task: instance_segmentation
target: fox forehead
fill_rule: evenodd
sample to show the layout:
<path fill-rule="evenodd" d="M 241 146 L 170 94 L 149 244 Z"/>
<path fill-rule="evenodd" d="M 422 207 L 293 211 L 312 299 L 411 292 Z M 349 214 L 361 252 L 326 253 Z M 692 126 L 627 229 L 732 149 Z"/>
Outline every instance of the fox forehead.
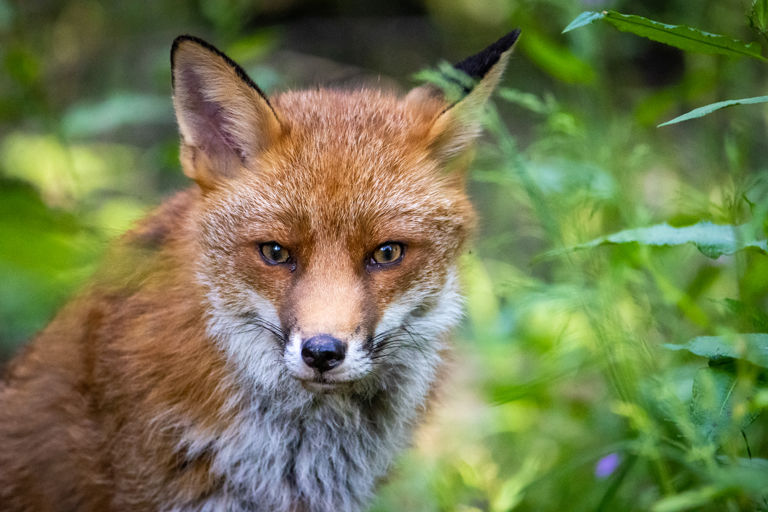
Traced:
<path fill-rule="evenodd" d="M 396 192 L 398 188 L 410 189 L 414 186 L 423 187 L 437 179 L 436 165 L 429 157 L 425 134 L 428 127 L 423 121 L 423 110 L 410 108 L 405 101 L 379 91 L 365 90 L 346 91 L 317 91 L 285 93 L 274 99 L 286 134 L 264 154 L 263 162 L 274 174 L 266 177 L 295 183 L 301 181 L 305 192 L 312 190 L 329 198 L 348 190 L 373 191 L 378 198 L 383 191 Z"/>
<path fill-rule="evenodd" d="M 425 135 L 431 121 L 440 109 L 439 101 L 425 102 L 415 105 L 402 100 L 395 95 L 381 90 L 363 88 L 355 90 L 321 89 L 302 91 L 290 91 L 277 95 L 271 100 L 279 114 L 280 121 L 306 144 L 356 147 L 361 143 L 375 144 L 383 142 L 408 146 Z"/>
<path fill-rule="evenodd" d="M 300 225 L 307 234 L 340 236 L 346 233 L 364 231 L 373 239 L 408 238 L 430 238 L 431 233 L 445 235 L 471 220 L 471 206 L 456 177 L 443 172 L 437 162 L 430 158 L 424 134 L 429 114 L 422 109 L 415 109 L 393 95 L 371 90 L 346 91 L 319 90 L 283 93 L 273 99 L 285 131 L 281 138 L 237 178 L 212 197 L 214 209 L 228 211 L 245 220 L 251 238 L 282 237 L 284 242 L 303 234 L 295 232 Z M 221 200 L 229 203 L 227 208 L 221 208 Z"/>

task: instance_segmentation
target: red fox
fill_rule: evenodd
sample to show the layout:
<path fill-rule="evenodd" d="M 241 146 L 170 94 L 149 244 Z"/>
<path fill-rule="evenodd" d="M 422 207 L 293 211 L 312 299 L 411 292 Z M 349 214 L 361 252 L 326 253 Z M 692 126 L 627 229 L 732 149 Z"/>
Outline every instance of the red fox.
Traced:
<path fill-rule="evenodd" d="M 462 315 L 456 271 L 457 258 L 474 225 L 474 213 L 464 188 L 469 149 L 479 130 L 478 114 L 498 82 L 520 30 L 516 30 L 454 67 L 474 80 L 460 82 L 461 97 L 451 99 L 434 85 L 419 86 L 402 98 L 381 91 L 320 89 L 283 93 L 267 98 L 236 63 L 205 41 L 187 35 L 176 38 L 171 51 L 173 100 L 181 138 L 180 158 L 184 173 L 196 183 L 167 201 L 114 244 L 97 275 L 9 365 L 0 386 L 0 509 L 4 511 L 357 511 L 365 508 L 398 452 L 406 447 L 433 391 L 446 346 L 446 336 Z"/>

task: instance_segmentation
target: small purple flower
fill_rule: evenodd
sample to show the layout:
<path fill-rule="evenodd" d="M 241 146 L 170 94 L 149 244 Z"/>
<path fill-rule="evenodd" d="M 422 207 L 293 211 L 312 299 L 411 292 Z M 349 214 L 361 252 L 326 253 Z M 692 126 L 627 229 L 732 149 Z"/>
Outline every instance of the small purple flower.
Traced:
<path fill-rule="evenodd" d="M 596 463 L 594 473 L 597 478 L 604 479 L 608 477 L 616 470 L 620 463 L 621 459 L 618 453 L 612 453 L 603 457 Z"/>

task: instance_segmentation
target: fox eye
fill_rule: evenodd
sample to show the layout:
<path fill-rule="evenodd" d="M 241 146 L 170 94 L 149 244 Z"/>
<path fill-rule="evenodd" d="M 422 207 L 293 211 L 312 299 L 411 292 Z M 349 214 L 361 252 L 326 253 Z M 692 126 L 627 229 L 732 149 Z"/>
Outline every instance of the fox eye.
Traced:
<path fill-rule="evenodd" d="M 404 248 L 403 244 L 396 242 L 388 242 L 381 245 L 375 249 L 371 256 L 371 263 L 380 266 L 393 264 L 399 262 L 402 258 L 404 254 Z"/>
<path fill-rule="evenodd" d="M 288 263 L 290 260 L 290 252 L 278 243 L 273 241 L 269 242 L 259 244 L 259 252 L 267 264 L 274 265 Z"/>

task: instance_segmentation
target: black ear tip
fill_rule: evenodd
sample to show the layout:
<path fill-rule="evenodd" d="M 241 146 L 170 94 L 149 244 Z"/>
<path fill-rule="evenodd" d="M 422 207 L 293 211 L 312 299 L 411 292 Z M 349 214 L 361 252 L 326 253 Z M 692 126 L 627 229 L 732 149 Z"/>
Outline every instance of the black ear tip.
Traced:
<path fill-rule="evenodd" d="M 501 52 L 505 51 L 512 47 L 516 42 L 519 37 L 521 32 L 521 28 L 516 28 L 500 38 L 500 39 L 491 46 L 498 46 Z"/>
<path fill-rule="evenodd" d="M 181 34 L 175 38 L 172 44 L 172 52 L 176 50 L 180 44 L 186 41 L 192 41 L 196 42 L 201 40 L 195 36 L 188 34 Z"/>
<path fill-rule="evenodd" d="M 245 80 L 250 84 L 252 83 L 240 66 L 233 61 L 215 46 L 200 38 L 192 35 L 183 34 L 176 37 L 172 43 L 170 57 L 171 61 L 172 79 L 172 85 L 175 85 L 175 78 L 174 74 L 176 66 L 175 65 L 175 57 L 178 50 L 181 45 L 187 42 L 191 42 L 198 46 L 203 48 L 211 53 L 220 57 L 228 64 Z"/>
<path fill-rule="evenodd" d="M 186 42 L 191 42 L 205 49 L 219 58 L 232 68 L 239 78 L 245 82 L 250 87 L 259 93 L 269 105 L 267 97 L 240 66 L 229 57 L 213 45 L 198 37 L 186 34 L 183 34 L 176 37 L 172 43 L 170 56 L 171 64 L 171 85 L 175 90 L 176 80 L 176 73 L 175 56 L 177 51 L 182 44 Z"/>
<path fill-rule="evenodd" d="M 472 77 L 478 79 L 483 78 L 488 71 L 497 63 L 503 53 L 510 49 L 516 42 L 521 32 L 520 28 L 517 28 L 508 33 L 478 53 L 469 57 L 454 65 L 455 68 L 460 70 Z"/>

